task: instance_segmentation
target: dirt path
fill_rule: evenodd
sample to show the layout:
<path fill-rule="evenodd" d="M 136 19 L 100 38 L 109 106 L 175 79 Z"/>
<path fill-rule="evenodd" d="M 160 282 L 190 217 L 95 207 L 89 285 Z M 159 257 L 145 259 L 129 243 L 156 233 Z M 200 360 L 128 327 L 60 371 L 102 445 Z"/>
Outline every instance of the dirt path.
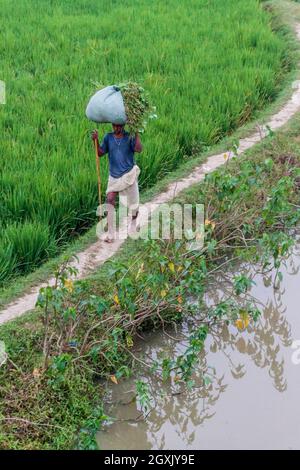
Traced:
<path fill-rule="evenodd" d="M 141 206 L 141 218 L 140 222 L 141 226 L 145 224 L 150 213 L 160 204 L 169 202 L 183 190 L 204 179 L 205 174 L 209 173 L 225 163 L 228 152 L 217 154 L 209 157 L 205 163 L 194 169 L 190 175 L 176 182 L 170 184 L 166 191 L 159 194 L 149 202 Z M 102 241 L 98 241 L 94 243 L 85 250 L 77 254 L 78 260 L 74 265 L 78 270 L 78 278 L 83 278 L 102 264 L 116 253 L 124 242 L 127 235 L 127 221 L 121 225 L 119 233 L 122 235 L 114 243 L 108 244 Z M 249 137 L 240 140 L 238 154 L 241 154 L 265 138 L 268 133 L 268 127 L 274 131 L 286 124 L 300 109 L 300 82 L 295 82 L 294 91 L 292 96 L 279 112 L 274 115 L 270 119 L 264 126 L 258 126 L 256 131 Z M 0 325 L 34 308 L 39 290 L 42 287 L 54 281 L 51 279 L 47 282 L 36 286 L 28 293 L 7 305 L 5 309 L 0 312 Z M 300 24 L 296 24 L 295 29 L 298 40 L 300 41 Z M 229 154 L 230 159 L 234 154 Z"/>

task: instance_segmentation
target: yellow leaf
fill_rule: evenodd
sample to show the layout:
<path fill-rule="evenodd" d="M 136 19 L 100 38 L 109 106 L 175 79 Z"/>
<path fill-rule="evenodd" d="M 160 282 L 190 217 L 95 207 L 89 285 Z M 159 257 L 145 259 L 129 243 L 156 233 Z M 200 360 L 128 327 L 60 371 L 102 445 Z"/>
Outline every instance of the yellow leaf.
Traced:
<path fill-rule="evenodd" d="M 229 156 L 229 154 L 227 153 L 225 154 L 224 155 L 224 160 L 228 160 Z"/>
<path fill-rule="evenodd" d="M 240 317 L 243 321 L 244 325 L 244 328 L 247 328 L 249 324 L 250 320 L 248 313 L 246 310 L 241 310 L 240 313 Z"/>
<path fill-rule="evenodd" d="M 240 318 L 236 320 L 235 324 L 236 326 L 239 330 L 243 330 L 247 328 L 249 326 L 250 320 L 249 316 L 246 310 L 241 310 L 240 313 Z"/>
<path fill-rule="evenodd" d="M 170 270 L 170 271 L 174 273 L 175 271 L 175 267 L 173 262 L 169 262 L 168 265 L 168 266 Z"/>
<path fill-rule="evenodd" d="M 178 303 L 182 304 L 183 301 L 182 296 L 178 296 L 177 299 Z"/>
<path fill-rule="evenodd" d="M 177 272 L 181 272 L 183 270 L 183 266 L 178 266 L 177 271 Z"/>
<path fill-rule="evenodd" d="M 167 293 L 166 294 L 166 290 L 162 290 L 160 293 L 162 298 L 164 298 L 165 297 Z"/>
<path fill-rule="evenodd" d="M 113 298 L 115 303 L 118 305 L 120 304 L 119 298 L 117 294 L 115 294 Z"/>
<path fill-rule="evenodd" d="M 131 336 L 129 335 L 126 336 L 126 341 L 128 348 L 134 347 L 133 346 L 133 340 Z"/>
<path fill-rule="evenodd" d="M 117 385 L 118 384 L 117 377 L 116 379 L 115 375 L 111 375 L 113 376 L 110 376 L 110 380 L 115 384 Z"/>
<path fill-rule="evenodd" d="M 205 219 L 205 226 L 211 226 L 212 228 L 213 231 L 215 227 L 215 223 L 212 221 L 208 219 Z"/>
<path fill-rule="evenodd" d="M 240 318 L 238 319 L 237 319 L 235 323 L 236 327 L 240 330 L 243 330 L 244 328 L 244 321 Z"/>
<path fill-rule="evenodd" d="M 64 282 L 64 288 L 65 286 L 67 290 L 71 293 L 72 293 L 74 289 L 74 285 L 72 280 L 70 279 L 66 279 Z"/>
<path fill-rule="evenodd" d="M 142 263 L 137 273 L 136 278 L 137 279 L 144 270 L 144 263 Z"/>

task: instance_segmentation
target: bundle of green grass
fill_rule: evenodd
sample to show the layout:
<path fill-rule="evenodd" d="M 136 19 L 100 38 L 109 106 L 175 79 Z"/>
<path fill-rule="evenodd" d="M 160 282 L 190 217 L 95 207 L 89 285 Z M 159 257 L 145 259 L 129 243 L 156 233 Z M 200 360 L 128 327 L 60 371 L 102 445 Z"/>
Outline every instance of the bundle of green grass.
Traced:
<path fill-rule="evenodd" d="M 156 108 L 150 102 L 149 97 L 144 88 L 137 83 L 129 81 L 129 82 L 119 84 L 118 87 L 121 92 L 125 108 L 126 120 L 130 133 L 133 134 L 137 132 L 143 133 L 146 127 L 149 120 L 157 118 L 156 112 Z"/>

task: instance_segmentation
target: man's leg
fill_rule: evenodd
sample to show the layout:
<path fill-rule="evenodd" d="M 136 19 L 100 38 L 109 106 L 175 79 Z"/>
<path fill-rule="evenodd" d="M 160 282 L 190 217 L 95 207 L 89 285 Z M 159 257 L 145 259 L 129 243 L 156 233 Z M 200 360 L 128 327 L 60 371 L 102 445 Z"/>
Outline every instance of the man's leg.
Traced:
<path fill-rule="evenodd" d="M 115 212 L 116 198 L 118 193 L 116 192 L 110 192 L 108 193 L 107 194 L 106 200 L 107 206 L 107 214 L 108 232 L 107 236 L 105 240 L 105 241 L 110 242 L 112 242 L 114 238 L 115 234 Z"/>
<path fill-rule="evenodd" d="M 122 192 L 122 201 L 124 198 L 124 203 L 128 209 L 128 214 L 130 218 L 131 216 L 131 221 L 129 229 L 129 233 L 132 234 L 139 230 L 137 220 L 139 213 L 139 194 L 138 181 L 136 180 L 132 185 Z"/>

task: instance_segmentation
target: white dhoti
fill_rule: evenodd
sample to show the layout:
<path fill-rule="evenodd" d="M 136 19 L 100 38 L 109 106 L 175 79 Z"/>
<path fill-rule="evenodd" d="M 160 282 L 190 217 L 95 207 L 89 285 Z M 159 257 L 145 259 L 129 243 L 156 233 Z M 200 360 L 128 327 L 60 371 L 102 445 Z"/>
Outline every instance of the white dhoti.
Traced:
<path fill-rule="evenodd" d="M 138 210 L 139 206 L 139 197 L 138 178 L 140 173 L 140 169 L 137 165 L 133 165 L 135 166 L 130 171 L 119 178 L 115 178 L 109 175 L 108 184 L 106 194 L 112 192 L 119 192 L 120 203 L 124 206 L 128 208 L 129 214 L 135 215 Z"/>

